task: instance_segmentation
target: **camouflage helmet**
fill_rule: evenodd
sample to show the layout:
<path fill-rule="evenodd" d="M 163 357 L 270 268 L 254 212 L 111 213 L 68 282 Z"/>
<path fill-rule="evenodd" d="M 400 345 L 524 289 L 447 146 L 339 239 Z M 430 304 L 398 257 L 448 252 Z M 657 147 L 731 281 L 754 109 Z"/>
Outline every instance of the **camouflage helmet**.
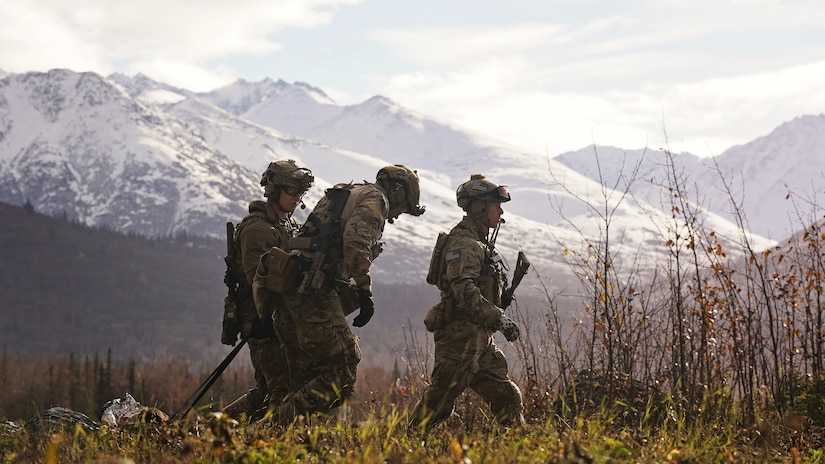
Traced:
<path fill-rule="evenodd" d="M 288 159 L 270 163 L 268 167 L 261 177 L 260 185 L 265 187 L 264 196 L 268 198 L 277 193 L 280 187 L 288 187 L 305 191 L 311 187 L 314 181 L 314 177 L 310 169 L 299 167 L 293 159 Z"/>
<path fill-rule="evenodd" d="M 457 204 L 465 211 L 476 215 L 484 212 L 483 204 L 489 202 L 506 202 L 511 200 L 507 185 L 497 185 L 488 179 L 482 174 L 472 174 L 469 180 L 461 184 L 456 191 Z M 482 207 L 477 210 L 471 207 L 477 201 L 482 203 Z"/>
<path fill-rule="evenodd" d="M 415 216 L 419 216 L 424 213 L 426 207 L 419 205 L 420 193 L 420 183 L 417 171 L 411 169 L 404 165 L 398 164 L 386 166 L 380 169 L 376 176 L 376 183 L 384 189 L 388 196 L 390 203 L 390 209 L 399 206 L 403 206 L 405 213 Z"/>

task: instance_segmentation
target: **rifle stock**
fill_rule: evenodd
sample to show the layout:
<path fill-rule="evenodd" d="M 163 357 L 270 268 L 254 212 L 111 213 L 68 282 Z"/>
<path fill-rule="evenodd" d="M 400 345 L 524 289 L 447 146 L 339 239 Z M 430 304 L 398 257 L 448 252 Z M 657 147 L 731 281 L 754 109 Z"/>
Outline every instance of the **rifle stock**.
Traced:
<path fill-rule="evenodd" d="M 530 263 L 523 251 L 519 251 L 516 265 L 512 282 L 509 288 L 505 289 L 501 298 L 501 306 L 504 310 L 511 304 L 514 298 L 514 293 L 517 288 L 530 267 Z"/>

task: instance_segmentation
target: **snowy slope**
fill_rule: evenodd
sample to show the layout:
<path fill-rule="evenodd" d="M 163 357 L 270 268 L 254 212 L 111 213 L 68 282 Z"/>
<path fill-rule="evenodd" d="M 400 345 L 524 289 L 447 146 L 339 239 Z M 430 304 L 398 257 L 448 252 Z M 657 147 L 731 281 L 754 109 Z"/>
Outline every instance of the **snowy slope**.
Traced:
<path fill-rule="evenodd" d="M 667 156 L 662 150 L 628 151 L 613 147 L 592 147 L 558 155 L 553 159 L 595 180 L 602 178 L 607 185 L 624 184 L 635 166 L 639 166 L 637 180 L 632 186 L 633 193 L 653 205 L 668 205 L 669 199 L 662 197 L 662 187 L 673 183 L 672 175 L 676 173 L 689 199 L 727 221 L 737 222 L 736 211 L 742 214 L 750 233 L 777 241 L 787 237 L 822 218 L 822 199 L 817 200 L 817 192 L 821 195 L 821 186 L 825 177 L 825 114 L 800 116 L 783 124 L 767 135 L 743 145 L 732 147 L 716 157 L 704 159 L 685 153 L 673 155 L 671 164 L 676 168 L 669 170 Z"/>
<path fill-rule="evenodd" d="M 255 186 L 251 173 L 236 162 L 207 145 L 183 124 L 156 108 L 136 102 L 118 86 L 96 74 L 54 70 L 49 72 L 7 76 L 0 83 L 0 201 L 18 204 L 28 200 L 41 212 L 66 216 L 84 223 L 110 226 L 118 230 L 151 235 L 212 230 L 222 223 L 217 218 L 242 214 L 247 203 L 240 199 Z"/>

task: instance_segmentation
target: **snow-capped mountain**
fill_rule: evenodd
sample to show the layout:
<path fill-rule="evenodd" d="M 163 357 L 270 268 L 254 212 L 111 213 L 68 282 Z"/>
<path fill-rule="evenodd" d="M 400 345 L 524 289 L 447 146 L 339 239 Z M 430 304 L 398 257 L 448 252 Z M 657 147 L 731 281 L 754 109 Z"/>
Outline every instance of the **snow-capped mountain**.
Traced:
<path fill-rule="evenodd" d="M 281 80 L 275 82 L 268 78 L 256 83 L 240 80 L 231 85 L 206 93 L 199 94 L 200 98 L 234 114 L 267 127 L 275 128 L 284 133 L 299 136 L 305 136 L 307 129 L 338 114 L 342 111 L 323 91 L 304 83 L 289 84 Z"/>
<path fill-rule="evenodd" d="M 723 186 L 720 177 L 726 179 L 731 188 L 733 196 L 740 202 L 747 216 L 747 228 L 758 234 L 778 240 L 784 239 L 808 225 L 822 220 L 823 201 L 821 197 L 825 180 L 825 114 L 801 116 L 781 125 L 768 134 L 743 145 L 730 148 L 718 157 L 718 172 L 705 173 L 698 183 L 708 189 L 722 190 Z"/>
<path fill-rule="evenodd" d="M 653 205 L 669 200 L 662 198 L 663 186 L 672 185 L 674 172 L 680 177 L 679 182 L 691 200 L 729 221 L 736 222 L 740 213 L 747 229 L 754 234 L 776 240 L 785 239 L 805 226 L 822 220 L 823 216 L 821 193 L 825 172 L 825 114 L 800 116 L 779 126 L 770 133 L 743 145 L 731 147 L 719 155 L 708 159 L 703 159 L 687 153 L 673 154 L 671 161 L 663 150 L 624 150 L 613 147 L 591 147 L 558 155 L 553 159 L 594 180 L 602 179 L 606 185 L 623 185 L 638 165 L 637 179 L 631 187 L 631 192 Z M 670 163 L 674 169 L 668 169 Z"/>
<path fill-rule="evenodd" d="M 154 106 L 142 104 L 129 96 L 120 86 L 95 74 L 54 70 L 50 72 L 10 75 L 0 81 L 0 200 L 14 204 L 30 201 L 39 211 L 54 215 L 65 214 L 68 218 L 95 225 L 108 225 L 117 230 L 153 235 L 214 230 L 218 217 L 235 217 L 244 212 L 247 203 L 240 200 L 256 187 L 255 174 L 207 144 L 186 126 Z"/>
<path fill-rule="evenodd" d="M 118 230 L 149 234 L 186 233 L 221 236 L 224 221 L 241 219 L 250 200 L 261 198 L 260 174 L 273 159 L 292 158 L 313 170 L 317 183 L 305 200 L 311 207 L 325 188 L 339 182 L 373 181 L 378 168 L 399 162 L 419 171 L 426 214 L 418 218 L 403 216 L 385 229 L 385 251 L 376 262 L 376 273 L 388 281 L 422 281 L 437 232 L 451 228 L 463 215 L 455 203 L 455 188 L 477 171 L 511 187 L 513 201 L 504 205 L 506 222 L 497 241 L 506 258 L 514 258 L 517 248 L 526 250 L 539 275 L 554 281 L 569 273 L 562 254 L 565 248 L 578 248 L 588 239 L 598 239 L 604 225 L 603 211 L 610 210 L 613 242 L 639 260 L 651 263 L 666 252 L 660 245 L 665 241 L 652 218 L 663 221 L 671 214 L 641 199 L 633 201 L 557 160 L 529 153 L 486 136 L 410 110 L 380 95 L 357 105 L 338 106 L 321 91 L 306 84 L 293 84 L 267 79 L 257 83 L 241 81 L 209 93 L 194 93 L 137 76 L 114 75 L 104 78 L 94 74 L 57 70 L 46 73 L 11 74 L 0 80 L 0 200 L 20 205 L 28 199 L 38 211 L 69 216 L 90 224 L 106 224 Z M 739 237 L 736 224 L 705 210 L 705 222 L 721 236 Z M 755 246 L 770 244 L 756 235 Z"/>

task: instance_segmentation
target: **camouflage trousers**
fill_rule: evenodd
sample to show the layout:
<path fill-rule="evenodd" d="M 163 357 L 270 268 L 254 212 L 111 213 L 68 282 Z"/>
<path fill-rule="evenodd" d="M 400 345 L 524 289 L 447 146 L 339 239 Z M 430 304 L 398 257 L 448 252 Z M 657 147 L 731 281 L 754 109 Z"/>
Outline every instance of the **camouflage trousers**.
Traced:
<path fill-rule="evenodd" d="M 280 295 L 278 303 L 278 311 L 276 317 L 276 333 L 284 345 L 289 366 L 291 385 L 290 391 L 282 402 L 278 411 L 278 419 L 282 424 L 291 422 L 299 415 L 308 415 L 312 413 L 325 413 L 338 406 L 354 392 L 357 366 L 362 358 L 356 337 L 350 328 L 342 311 L 340 299 L 336 290 L 318 291 L 301 304 L 297 297 Z M 291 326 L 291 331 L 282 329 Z"/>
<path fill-rule="evenodd" d="M 276 411 L 289 390 L 290 382 L 288 365 L 285 352 L 279 341 L 274 338 L 266 338 L 260 339 L 250 338 L 247 343 L 254 372 L 255 382 L 255 387 L 225 407 L 222 411 L 232 417 L 239 417 L 242 412 L 251 418 L 259 418 L 269 411 Z"/>
<path fill-rule="evenodd" d="M 412 426 L 422 426 L 429 429 L 451 416 L 454 407 L 455 399 L 468 388 L 478 393 L 489 406 L 494 419 L 499 423 L 506 425 L 513 425 L 523 423 L 523 404 L 520 389 L 508 376 L 508 366 L 502 351 L 495 346 L 491 330 L 467 321 L 453 321 L 434 331 L 435 347 L 435 360 L 430 383 L 420 400 L 411 413 L 410 420 Z"/>

